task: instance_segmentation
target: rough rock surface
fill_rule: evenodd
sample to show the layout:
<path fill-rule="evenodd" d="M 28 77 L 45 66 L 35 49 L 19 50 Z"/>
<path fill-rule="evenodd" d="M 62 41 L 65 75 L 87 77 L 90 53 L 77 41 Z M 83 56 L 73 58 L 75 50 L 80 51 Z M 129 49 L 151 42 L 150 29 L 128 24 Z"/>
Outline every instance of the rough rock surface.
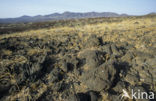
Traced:
<path fill-rule="evenodd" d="M 147 91 L 151 91 L 156 92 L 156 72 L 154 71 L 156 64 L 156 54 L 151 53 L 143 53 L 135 48 L 134 46 L 128 43 L 120 43 L 107 42 L 100 37 L 95 35 L 89 36 L 87 40 L 82 39 L 84 38 L 79 38 L 79 35 L 75 34 L 76 35 L 66 35 L 54 36 L 54 38 L 50 40 L 34 38 L 22 38 L 16 37 L 1 39 L 0 42 L 0 100 L 3 101 L 18 100 L 22 101 L 26 100 L 49 101 L 102 101 L 102 99 L 106 99 L 112 101 L 120 101 L 119 97 L 123 89 L 124 89 L 130 92 L 132 88 L 140 87 L 140 90 Z"/>

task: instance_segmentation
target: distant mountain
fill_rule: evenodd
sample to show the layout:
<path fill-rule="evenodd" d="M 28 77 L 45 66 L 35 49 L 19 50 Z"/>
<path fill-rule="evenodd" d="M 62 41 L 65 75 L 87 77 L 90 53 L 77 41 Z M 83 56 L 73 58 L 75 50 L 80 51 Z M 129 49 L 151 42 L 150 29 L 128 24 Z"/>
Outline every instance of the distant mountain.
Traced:
<path fill-rule="evenodd" d="M 41 16 L 43 15 L 31 16 L 26 16 L 26 15 L 16 18 L 10 18 L 0 19 L 0 23 L 12 23 L 27 22 L 38 22 L 42 21 L 55 20 L 71 19 L 82 18 L 87 18 L 102 17 L 115 17 L 126 16 L 130 16 L 126 14 L 119 14 L 111 12 L 103 12 L 101 13 L 95 12 L 79 13 L 69 12 L 65 12 L 61 14 L 59 13 L 55 13 L 47 15 Z"/>
<path fill-rule="evenodd" d="M 148 14 L 146 15 L 156 15 L 156 12 L 152 12 Z"/>

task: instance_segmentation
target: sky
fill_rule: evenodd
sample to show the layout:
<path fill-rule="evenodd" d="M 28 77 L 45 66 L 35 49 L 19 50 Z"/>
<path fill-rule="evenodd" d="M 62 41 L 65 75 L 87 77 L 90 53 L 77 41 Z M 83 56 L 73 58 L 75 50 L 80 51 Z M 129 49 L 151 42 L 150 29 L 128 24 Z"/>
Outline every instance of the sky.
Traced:
<path fill-rule="evenodd" d="M 0 0 L 0 18 L 10 18 L 19 17 L 25 15 L 31 16 L 40 15 L 45 15 L 55 13 L 55 12 L 62 13 L 66 11 L 75 12 L 93 12 L 91 11 L 100 12 L 115 12 L 120 14 L 124 13 L 132 15 L 142 15 L 147 14 L 152 12 L 156 12 L 156 0 Z"/>

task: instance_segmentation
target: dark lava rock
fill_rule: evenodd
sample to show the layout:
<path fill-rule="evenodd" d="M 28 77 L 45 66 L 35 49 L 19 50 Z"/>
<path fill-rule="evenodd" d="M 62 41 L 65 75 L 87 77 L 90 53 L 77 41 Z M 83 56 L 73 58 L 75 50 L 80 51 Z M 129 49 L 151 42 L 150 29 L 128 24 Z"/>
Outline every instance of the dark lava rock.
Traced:
<path fill-rule="evenodd" d="M 90 90 L 99 91 L 104 90 L 108 90 L 113 84 L 114 79 L 118 78 L 117 77 L 117 71 L 115 67 L 113 62 L 109 62 L 105 63 L 98 67 L 87 72 L 82 75 L 82 81 L 89 89 Z"/>
<path fill-rule="evenodd" d="M 87 33 L 86 36 L 78 37 L 78 34 L 68 34 L 64 36 L 60 35 L 54 36 L 47 40 L 47 38 L 39 39 L 35 37 L 12 37 L 4 38 L 0 40 L 0 100 L 3 101 L 9 97 L 14 97 L 16 101 L 16 94 L 21 93 L 21 97 L 24 89 L 25 92 L 23 96 L 27 95 L 27 99 L 34 100 L 33 98 L 37 98 L 37 101 L 101 101 L 101 95 L 104 93 L 108 94 L 107 98 L 111 101 L 120 101 L 119 96 L 122 92 L 122 89 L 126 89 L 129 91 L 132 89 L 137 92 L 137 91 L 144 92 L 153 89 L 155 90 L 155 82 L 156 74 L 154 66 L 156 65 L 156 58 L 154 53 L 155 48 L 150 47 L 144 52 L 139 52 L 134 46 L 136 45 L 131 45 L 126 42 L 119 42 L 115 43 L 111 42 L 106 42 L 96 35 L 90 35 L 89 38 Z M 150 43 L 150 40 L 148 40 L 144 43 Z"/>
<path fill-rule="evenodd" d="M 111 46 L 112 45 L 108 44 L 106 45 L 105 45 L 100 48 L 102 48 L 102 52 L 103 51 L 110 55 L 112 54 L 111 47 Z"/>
<path fill-rule="evenodd" d="M 129 101 L 127 100 L 121 100 L 120 95 L 114 94 L 116 95 L 110 94 L 109 95 L 108 99 L 109 97 L 109 101 Z"/>
<path fill-rule="evenodd" d="M 86 50 L 80 54 L 80 58 L 85 58 L 86 59 L 86 63 L 89 68 L 95 68 L 102 64 L 105 60 L 104 55 L 105 54 L 101 52 L 96 50 Z"/>
<path fill-rule="evenodd" d="M 115 55 L 120 55 L 120 53 L 118 49 L 115 44 L 112 44 L 111 47 L 112 53 Z"/>
<path fill-rule="evenodd" d="M 53 82 L 58 82 L 63 79 L 63 74 L 62 70 L 58 68 L 54 68 L 48 75 L 47 73 L 47 76 L 42 79 L 47 83 L 53 83 L 51 82 L 55 83 Z"/>
<path fill-rule="evenodd" d="M 134 54 L 131 52 L 127 52 L 121 59 L 124 61 L 126 61 L 130 63 L 131 63 L 133 58 L 134 58 Z"/>
<path fill-rule="evenodd" d="M 4 77 L 6 78 L 1 78 L 0 81 L 0 92 L 1 94 L 5 91 L 9 90 L 11 86 L 10 78 L 8 77 Z"/>
<path fill-rule="evenodd" d="M 114 92 L 117 92 L 122 93 L 122 89 L 126 89 L 129 84 L 129 83 L 123 81 L 119 81 L 113 89 L 116 91 Z"/>
<path fill-rule="evenodd" d="M 66 72 L 73 71 L 74 67 L 75 66 L 71 63 L 65 63 L 65 61 L 62 65 L 63 70 Z"/>
<path fill-rule="evenodd" d="M 54 67 L 55 66 L 53 66 L 56 60 L 54 59 L 56 58 L 53 58 L 53 56 L 48 55 L 50 56 L 47 55 L 44 61 L 41 65 L 42 67 L 41 74 L 43 74 L 50 73 Z"/>
<path fill-rule="evenodd" d="M 101 97 L 95 92 L 91 91 L 87 93 L 90 95 L 91 101 L 99 101 L 97 100 Z"/>
<path fill-rule="evenodd" d="M 60 61 L 62 66 L 62 69 L 67 72 L 67 71 L 70 72 L 68 71 L 73 71 L 75 67 L 76 69 L 78 66 L 79 61 L 77 57 L 68 55 L 67 55 L 63 57 L 62 61 Z"/>
<path fill-rule="evenodd" d="M 72 95 L 69 100 L 70 101 L 98 101 L 99 98 L 100 100 L 100 96 L 97 92 L 91 91 L 84 93 L 78 93 L 74 95 Z"/>
<path fill-rule="evenodd" d="M 135 74 L 130 74 L 128 73 L 125 78 L 125 80 L 132 84 L 137 83 L 138 83 L 140 78 L 139 75 Z"/>
<path fill-rule="evenodd" d="M 11 94 L 15 93 L 19 90 L 17 86 L 18 85 L 12 85 L 9 90 L 10 95 Z"/>
<path fill-rule="evenodd" d="M 95 34 L 94 34 L 90 35 L 91 36 L 87 39 L 86 46 L 89 47 L 96 47 L 102 44 L 101 39 L 100 41 L 100 37 L 99 39 Z"/>
<path fill-rule="evenodd" d="M 51 93 L 54 93 L 50 90 L 48 90 L 40 96 L 37 100 L 38 101 L 50 101 L 48 100 L 52 101 L 56 101 L 53 99 L 53 94 Z"/>

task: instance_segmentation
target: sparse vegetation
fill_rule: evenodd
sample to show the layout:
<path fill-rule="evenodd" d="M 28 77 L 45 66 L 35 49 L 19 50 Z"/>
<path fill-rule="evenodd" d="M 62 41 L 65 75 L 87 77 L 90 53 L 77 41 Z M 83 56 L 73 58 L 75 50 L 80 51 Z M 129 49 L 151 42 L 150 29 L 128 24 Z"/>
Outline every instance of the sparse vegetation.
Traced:
<path fill-rule="evenodd" d="M 156 92 L 156 53 L 156 16 L 152 15 L 147 16 L 133 17 L 100 18 L 78 19 L 36 23 L 16 24 L 1 24 L 0 27 L 0 99 L 3 101 L 18 100 L 22 101 L 33 100 L 47 101 L 45 100 L 58 101 L 75 101 L 83 99 L 97 99 L 94 101 L 120 101 L 119 96 L 122 92 L 122 89 L 126 89 L 129 93 L 132 88 L 139 88 L 144 91 L 151 91 Z"/>

